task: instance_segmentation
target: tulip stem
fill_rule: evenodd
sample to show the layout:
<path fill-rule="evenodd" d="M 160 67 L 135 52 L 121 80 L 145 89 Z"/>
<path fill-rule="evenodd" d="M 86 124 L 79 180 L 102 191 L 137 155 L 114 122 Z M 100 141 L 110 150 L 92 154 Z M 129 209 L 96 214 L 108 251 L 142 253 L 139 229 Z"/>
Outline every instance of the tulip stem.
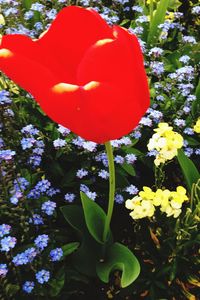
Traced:
<path fill-rule="evenodd" d="M 104 228 L 103 237 L 103 241 L 106 242 L 107 240 L 110 227 L 110 224 L 112 216 L 114 204 L 115 188 L 115 170 L 113 154 L 112 147 L 111 143 L 109 141 L 105 143 L 105 146 L 107 154 L 109 170 L 109 200 L 107 213 Z"/>

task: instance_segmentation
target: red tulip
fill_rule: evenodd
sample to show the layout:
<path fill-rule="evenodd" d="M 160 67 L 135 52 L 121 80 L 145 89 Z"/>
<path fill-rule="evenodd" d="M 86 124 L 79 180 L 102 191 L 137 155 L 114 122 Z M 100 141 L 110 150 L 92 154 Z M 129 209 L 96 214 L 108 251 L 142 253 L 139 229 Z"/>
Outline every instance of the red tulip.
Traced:
<path fill-rule="evenodd" d="M 17 34 L 3 36 L 0 48 L 0 69 L 15 82 L 33 95 L 46 114 L 56 122 L 68 128 L 85 139 L 100 143 L 115 139 L 129 133 L 137 124 L 149 106 L 149 93 L 146 75 L 144 70 L 142 53 L 136 37 L 123 28 L 118 26 L 111 27 L 93 10 L 74 6 L 70 6 L 65 8 L 59 13 L 47 32 L 36 41 L 26 36 Z"/>

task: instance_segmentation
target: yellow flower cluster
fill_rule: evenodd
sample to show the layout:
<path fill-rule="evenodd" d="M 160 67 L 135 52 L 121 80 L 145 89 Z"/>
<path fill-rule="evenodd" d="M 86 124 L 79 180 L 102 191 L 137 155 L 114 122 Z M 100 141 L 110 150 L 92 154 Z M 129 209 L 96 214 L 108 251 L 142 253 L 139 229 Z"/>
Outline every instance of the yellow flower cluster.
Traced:
<path fill-rule="evenodd" d="M 147 146 L 149 151 L 154 150 L 158 152 L 154 161 L 155 165 L 158 166 L 162 163 L 164 163 L 168 160 L 170 160 L 177 155 L 177 150 L 181 148 L 183 145 L 183 137 L 178 133 L 173 131 L 173 127 L 169 126 L 168 123 L 159 123 L 157 128 L 153 130 L 156 132 L 149 141 L 148 145 Z"/>
<path fill-rule="evenodd" d="M 172 217 L 176 218 L 180 215 L 183 202 L 188 200 L 185 188 L 181 186 L 177 186 L 176 191 L 170 191 L 167 189 L 164 190 L 158 189 L 154 193 L 151 188 L 144 186 L 142 191 L 138 192 L 140 193 L 132 199 L 128 199 L 125 204 L 126 208 L 133 211 L 129 215 L 134 219 L 140 219 L 146 217 L 153 217 L 156 207 L 160 207 L 160 211 L 166 213 L 167 217 L 174 216 Z"/>
<path fill-rule="evenodd" d="M 200 133 L 200 118 L 199 118 L 194 126 L 194 132 L 199 133 Z"/>

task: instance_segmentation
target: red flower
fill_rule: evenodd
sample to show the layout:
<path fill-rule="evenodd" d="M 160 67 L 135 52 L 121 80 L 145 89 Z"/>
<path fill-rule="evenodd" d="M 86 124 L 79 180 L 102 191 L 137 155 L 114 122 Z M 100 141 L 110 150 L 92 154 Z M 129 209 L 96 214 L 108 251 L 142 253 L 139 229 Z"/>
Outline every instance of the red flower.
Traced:
<path fill-rule="evenodd" d="M 95 10 L 73 6 L 65 8 L 59 13 L 47 32 L 37 40 L 32 40 L 27 36 L 16 34 L 3 36 L 0 48 L 0 69 L 10 78 L 33 95 L 46 114 L 56 122 L 68 128 L 85 139 L 100 143 L 115 139 L 129 133 L 139 122 L 149 105 L 149 93 L 146 75 L 143 64 L 143 58 L 137 38 L 122 27 L 117 26 L 109 27 Z"/>

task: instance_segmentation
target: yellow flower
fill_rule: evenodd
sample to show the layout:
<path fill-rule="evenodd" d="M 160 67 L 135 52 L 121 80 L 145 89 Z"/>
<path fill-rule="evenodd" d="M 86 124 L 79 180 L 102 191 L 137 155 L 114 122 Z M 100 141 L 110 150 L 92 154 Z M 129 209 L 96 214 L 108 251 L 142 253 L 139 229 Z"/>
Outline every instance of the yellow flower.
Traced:
<path fill-rule="evenodd" d="M 149 200 L 153 200 L 155 194 L 151 189 L 151 188 L 144 186 L 143 189 L 144 190 L 139 192 L 139 196 L 143 199 Z"/>
<path fill-rule="evenodd" d="M 126 200 L 125 205 L 126 208 L 132 210 L 137 206 L 140 205 L 140 200 L 141 202 L 142 198 L 138 196 L 136 196 L 132 199 L 130 199 Z"/>
<path fill-rule="evenodd" d="M 169 202 L 170 192 L 168 189 L 163 190 L 159 189 L 155 192 L 154 200 L 153 198 L 153 204 L 156 206 L 160 206 L 160 205 L 165 207 L 166 206 L 167 206 Z"/>
<path fill-rule="evenodd" d="M 199 133 L 200 133 L 200 118 L 199 118 L 194 126 L 193 130 L 194 128 L 194 132 Z"/>
<path fill-rule="evenodd" d="M 130 213 L 130 216 L 134 219 L 140 219 L 146 217 L 152 217 L 154 213 L 155 209 L 154 204 L 153 206 L 152 201 L 146 200 L 142 200 L 140 204 L 141 205 L 136 206 L 134 210 Z"/>
<path fill-rule="evenodd" d="M 168 123 L 159 123 L 157 128 L 153 130 L 156 132 L 149 141 L 148 145 L 147 146 L 149 151 L 153 150 L 155 149 L 158 153 L 155 160 L 154 161 L 155 165 L 158 166 L 162 163 L 164 163 L 168 160 L 170 160 L 178 154 L 177 150 L 181 148 L 183 145 L 183 137 L 178 133 L 173 131 L 173 127 L 169 126 Z"/>

